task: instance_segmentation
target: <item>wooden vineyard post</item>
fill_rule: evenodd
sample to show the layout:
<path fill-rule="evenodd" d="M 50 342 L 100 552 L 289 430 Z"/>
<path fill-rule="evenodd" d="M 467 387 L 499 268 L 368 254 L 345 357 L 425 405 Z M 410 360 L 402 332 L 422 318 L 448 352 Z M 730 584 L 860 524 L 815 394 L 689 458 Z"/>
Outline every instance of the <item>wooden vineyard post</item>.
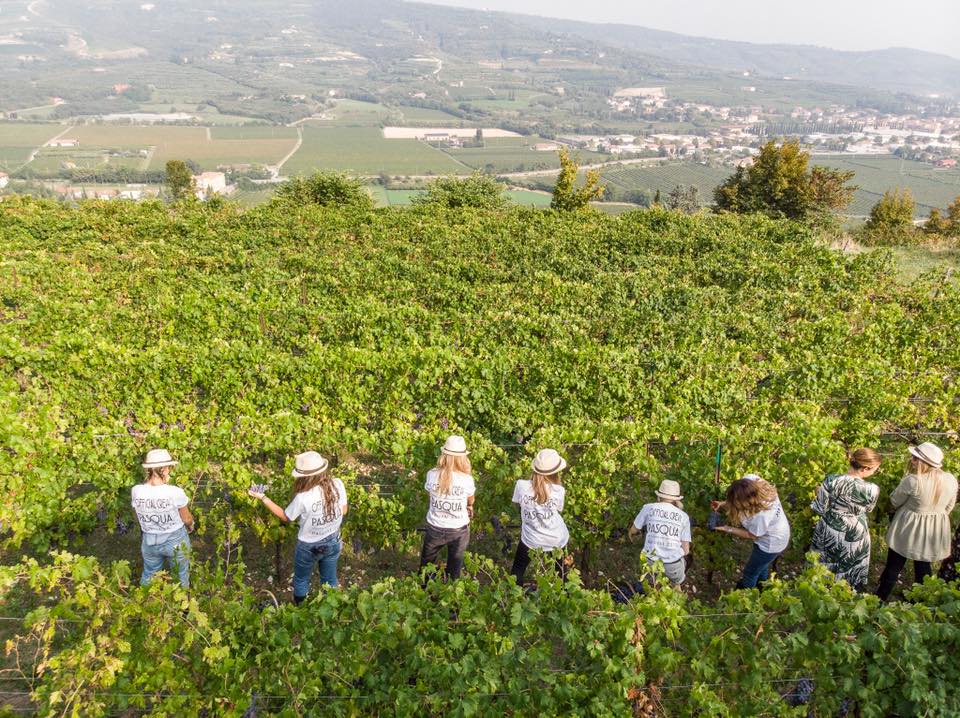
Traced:
<path fill-rule="evenodd" d="M 722 448 L 722 442 L 718 438 L 715 459 L 715 490 L 714 494 L 719 500 L 721 487 Z M 714 576 L 713 563 L 711 560 L 711 565 L 707 572 L 706 576 L 708 584 L 714 585 Z M 708 522 L 708 531 L 710 526 Z"/>

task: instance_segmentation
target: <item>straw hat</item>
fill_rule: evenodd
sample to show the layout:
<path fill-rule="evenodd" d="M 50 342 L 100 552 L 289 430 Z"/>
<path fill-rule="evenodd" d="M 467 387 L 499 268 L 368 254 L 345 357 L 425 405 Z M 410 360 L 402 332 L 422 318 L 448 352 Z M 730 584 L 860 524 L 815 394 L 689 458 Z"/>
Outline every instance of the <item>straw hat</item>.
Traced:
<path fill-rule="evenodd" d="M 680 493 L 680 486 L 678 482 L 673 480 L 666 479 L 661 482 L 659 489 L 654 492 L 658 498 L 671 501 L 679 501 L 683 499 L 683 497 Z"/>
<path fill-rule="evenodd" d="M 533 470 L 540 475 L 547 476 L 555 474 L 563 470 L 567 466 L 567 462 L 554 449 L 542 449 L 535 457 L 532 463 Z"/>
<path fill-rule="evenodd" d="M 914 457 L 927 464 L 935 468 L 941 468 L 943 463 L 944 455 L 943 451 L 937 446 L 930 442 L 925 442 L 915 446 L 910 446 L 908 450 Z"/>
<path fill-rule="evenodd" d="M 447 439 L 440 451 L 444 454 L 455 456 L 465 456 L 470 453 L 467 449 L 464 437 L 457 435 L 450 435 Z"/>
<path fill-rule="evenodd" d="M 295 467 L 292 473 L 293 477 L 298 478 L 310 476 L 318 474 L 324 471 L 328 467 L 329 463 L 322 455 L 315 451 L 308 451 L 297 455 L 295 458 Z"/>
<path fill-rule="evenodd" d="M 151 469 L 175 465 L 179 462 L 173 460 L 168 450 L 164 449 L 153 449 L 148 452 L 142 464 L 143 469 Z"/>

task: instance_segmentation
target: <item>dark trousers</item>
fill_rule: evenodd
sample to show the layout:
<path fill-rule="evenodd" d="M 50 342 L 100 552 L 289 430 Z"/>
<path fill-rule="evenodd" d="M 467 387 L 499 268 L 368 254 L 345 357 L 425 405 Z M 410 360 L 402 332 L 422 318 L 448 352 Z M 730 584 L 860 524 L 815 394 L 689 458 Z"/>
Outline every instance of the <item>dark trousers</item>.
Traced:
<path fill-rule="evenodd" d="M 445 528 L 440 528 L 427 524 L 421 553 L 420 566 L 421 570 L 429 564 L 437 565 L 437 558 L 442 548 L 447 547 L 447 557 L 445 569 L 446 576 L 452 579 L 459 578 L 462 569 L 465 552 L 470 538 L 469 525 L 457 529 Z"/>
<path fill-rule="evenodd" d="M 885 601 L 888 599 L 908 559 L 889 548 L 885 567 L 881 575 L 876 595 Z M 932 573 L 930 562 L 914 560 L 914 574 L 916 582 L 922 582 L 924 578 Z"/>
<path fill-rule="evenodd" d="M 780 553 L 769 553 L 762 550 L 755 544 L 754 544 L 751 554 L 743 570 L 742 576 L 736 585 L 738 589 L 757 587 L 761 583 L 766 582 L 769 578 L 771 567 L 779 557 Z"/>
<path fill-rule="evenodd" d="M 530 548 L 524 544 L 522 540 L 519 540 L 512 567 L 510 572 L 515 577 L 517 584 L 522 586 L 525 573 L 531 561 L 530 554 Z M 563 555 L 561 551 L 555 561 L 555 567 L 559 576 L 565 581 L 567 577 L 567 571 Z"/>

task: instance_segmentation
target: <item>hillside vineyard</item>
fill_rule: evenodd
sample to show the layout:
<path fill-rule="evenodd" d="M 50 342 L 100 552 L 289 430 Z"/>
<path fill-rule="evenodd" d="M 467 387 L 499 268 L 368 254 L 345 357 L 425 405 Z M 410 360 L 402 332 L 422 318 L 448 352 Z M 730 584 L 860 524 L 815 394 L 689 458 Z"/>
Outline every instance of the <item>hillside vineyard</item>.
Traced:
<path fill-rule="evenodd" d="M 865 444 L 902 457 L 906 440 L 956 427 L 960 290 L 940 276 L 901 286 L 884 254 L 845 256 L 818 243 L 807 228 L 752 216 L 685 216 L 656 209 L 614 217 L 517 209 L 501 212 L 292 208 L 273 204 L 244 212 L 226 202 L 170 208 L 158 203 L 86 203 L 77 208 L 20 198 L 0 203 L 0 429 L 4 448 L 0 484 L 9 500 L 0 505 L 7 564 L 0 571 L 0 595 L 13 590 L 52 596 L 11 642 L 42 712 L 113 715 L 130 707 L 157 715 L 626 715 L 668 707 L 672 715 L 805 715 L 783 698 L 809 678 L 816 706 L 830 716 L 851 699 L 866 716 L 955 712 L 957 670 L 938 659 L 956 647 L 960 591 L 937 582 L 913 589 L 916 603 L 885 606 L 831 581 L 819 566 L 767 590 L 726 595 L 713 607 L 670 589 L 615 609 L 607 592 L 558 583 L 544 570 L 536 597 L 527 597 L 487 558 L 468 555 L 467 580 L 421 588 L 415 576 L 325 593 L 296 612 L 248 586 L 234 550 L 240 532 L 254 533 L 267 547 L 287 536 L 244 495 L 252 482 L 289 492 L 289 458 L 312 446 L 333 457 L 351 501 L 343 535 L 363 549 L 415 546 L 425 507 L 421 481 L 448 433 L 466 435 L 477 482 L 475 525 L 488 527 L 511 509 L 511 489 L 539 447 L 561 447 L 569 460 L 565 516 L 581 568 L 627 525 L 663 477 L 680 480 L 691 517 L 702 525 L 719 490 L 714 475 L 717 444 L 723 449 L 722 483 L 752 470 L 776 484 L 795 525 L 794 549 L 807 545 L 813 522 L 807 505 L 824 474 L 844 466 L 845 449 Z M 46 551 L 130 519 L 129 496 L 144 451 L 166 445 L 181 462 L 176 474 L 216 555 L 196 564 L 189 594 L 166 581 L 136 588 L 127 563 Z M 723 569 L 723 541 L 697 534 L 699 556 Z M 886 495 L 900 477 L 896 467 L 879 479 Z M 40 560 L 13 558 L 28 550 Z"/>

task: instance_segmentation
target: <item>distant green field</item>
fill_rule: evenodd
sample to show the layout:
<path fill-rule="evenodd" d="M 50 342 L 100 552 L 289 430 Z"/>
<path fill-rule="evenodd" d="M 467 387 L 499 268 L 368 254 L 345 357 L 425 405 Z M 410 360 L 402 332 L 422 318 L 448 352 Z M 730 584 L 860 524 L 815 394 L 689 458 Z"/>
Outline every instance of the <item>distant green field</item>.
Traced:
<path fill-rule="evenodd" d="M 462 119 L 443 111 L 425 108 L 402 106 L 395 108 L 397 112 L 401 113 L 404 123 L 410 126 L 426 126 L 428 123 L 446 127 L 457 127 L 466 126 Z"/>
<path fill-rule="evenodd" d="M 133 169 L 141 169 L 145 158 L 137 156 L 110 156 L 106 151 L 97 149 L 78 149 L 68 148 L 60 149 L 46 148 L 41 150 L 30 164 L 30 168 L 39 172 L 52 172 L 61 169 L 68 169 L 70 164 L 79 169 L 89 169 L 113 167 L 125 167 Z"/>
<path fill-rule="evenodd" d="M 275 140 L 296 140 L 297 132 L 295 128 L 291 127 L 256 125 L 248 125 L 244 126 L 223 126 L 210 128 L 211 136 L 214 141 L 227 140 L 262 140 L 266 139 Z"/>
<path fill-rule="evenodd" d="M 643 189 L 652 192 L 660 191 L 664 195 L 678 185 L 696 186 L 699 190 L 701 204 L 709 204 L 712 200 L 713 189 L 733 172 L 732 168 L 725 167 L 717 168 L 691 163 L 671 163 L 653 167 L 649 166 L 629 165 L 607 169 L 602 172 L 603 181 L 614 189 L 627 190 Z"/>
<path fill-rule="evenodd" d="M 931 165 L 892 158 L 825 157 L 817 156 L 812 159 L 813 164 L 856 171 L 853 183 L 860 187 L 845 214 L 864 217 L 887 189 L 909 187 L 917 203 L 917 217 L 927 216 L 932 207 L 944 208 L 960 194 L 960 171 L 935 169 Z M 607 169 L 603 173 L 604 180 L 613 187 L 623 190 L 644 189 L 654 192 L 659 189 L 663 195 L 679 184 L 698 186 L 702 204 L 711 204 L 714 188 L 733 173 L 733 168 L 727 167 L 714 168 L 691 163 L 668 163 L 654 167 L 627 166 Z"/>
<path fill-rule="evenodd" d="M 536 136 L 525 136 L 521 137 L 492 138 L 485 141 L 485 146 L 481 148 L 452 148 L 443 150 L 452 157 L 473 168 L 494 172 L 508 172 L 553 169 L 559 168 L 559 160 L 556 151 L 541 151 L 532 149 L 533 145 L 548 141 Z M 574 153 L 582 163 L 592 163 L 606 161 L 610 156 L 588 151 L 578 151 Z"/>
<path fill-rule="evenodd" d="M 928 164 L 889 157 L 829 157 L 819 156 L 814 158 L 814 163 L 839 169 L 856 171 L 853 182 L 861 187 L 847 211 L 851 215 L 865 216 L 887 190 L 902 187 L 909 188 L 917 204 L 917 216 L 924 217 L 935 207 L 943 209 L 960 194 L 960 170 L 937 169 Z"/>
<path fill-rule="evenodd" d="M 330 123 L 340 126 L 380 126 L 392 110 L 381 104 L 365 102 L 346 99 L 337 100 L 334 108 L 326 113 L 331 118 Z"/>
<path fill-rule="evenodd" d="M 79 139 L 81 149 L 95 148 L 133 150 L 153 148 L 149 169 L 160 169 L 171 159 L 191 159 L 204 169 L 215 169 L 218 165 L 251 163 L 276 164 L 295 146 L 296 130 L 292 128 L 215 128 L 153 125 L 140 126 L 86 125 L 72 128 L 64 137 Z M 277 135 L 264 134 L 262 130 L 275 130 Z"/>
<path fill-rule="evenodd" d="M 9 171 L 17 168 L 27 161 L 32 151 L 40 146 L 63 130 L 65 126 L 54 124 L 37 124 L 17 122 L 0 122 L 0 168 Z"/>
<path fill-rule="evenodd" d="M 366 174 L 377 174 L 383 172 L 394 175 L 466 173 L 470 171 L 438 150 L 416 140 L 397 139 L 385 140 L 379 128 L 367 127 L 334 127 L 313 123 L 304 123 L 303 128 L 303 145 L 283 167 L 284 175 L 308 174 L 321 169 L 334 169 Z"/>

